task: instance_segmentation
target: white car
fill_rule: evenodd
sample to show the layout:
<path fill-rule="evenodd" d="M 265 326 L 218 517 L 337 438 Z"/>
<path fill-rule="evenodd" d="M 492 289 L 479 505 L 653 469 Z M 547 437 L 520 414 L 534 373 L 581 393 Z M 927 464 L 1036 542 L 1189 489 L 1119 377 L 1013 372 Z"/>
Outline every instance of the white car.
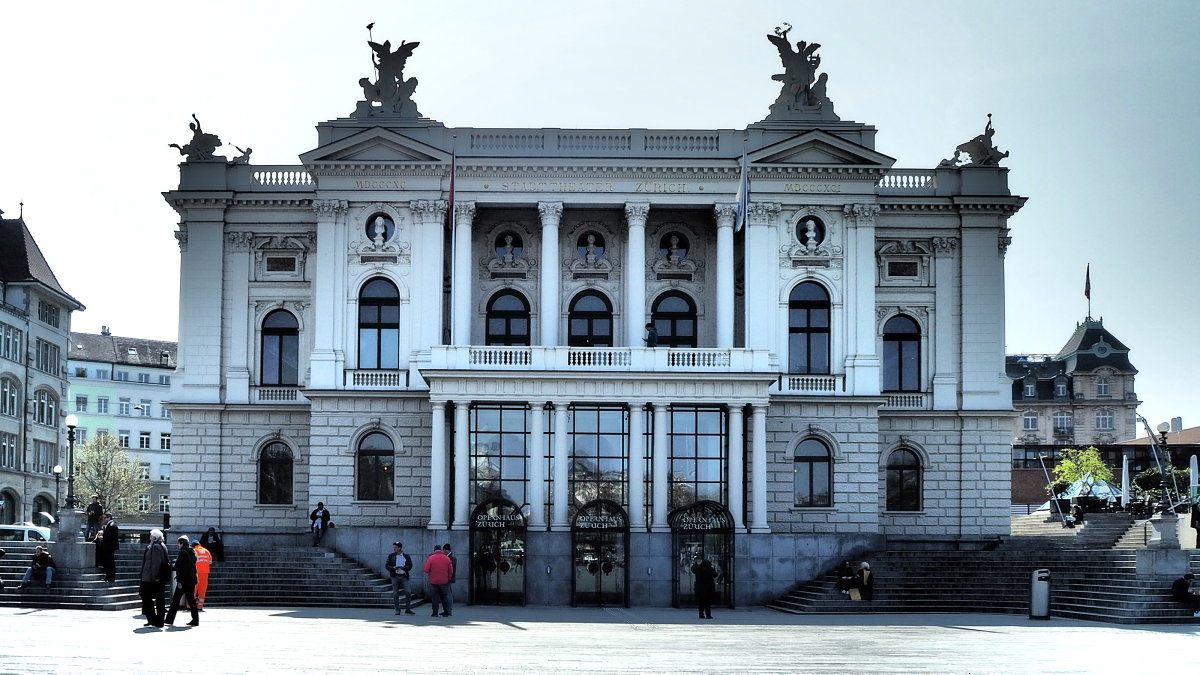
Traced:
<path fill-rule="evenodd" d="M 0 542 L 16 542 L 20 541 L 39 542 L 50 542 L 52 537 L 50 528 L 33 525 L 29 523 L 19 523 L 10 525 L 0 525 Z"/>

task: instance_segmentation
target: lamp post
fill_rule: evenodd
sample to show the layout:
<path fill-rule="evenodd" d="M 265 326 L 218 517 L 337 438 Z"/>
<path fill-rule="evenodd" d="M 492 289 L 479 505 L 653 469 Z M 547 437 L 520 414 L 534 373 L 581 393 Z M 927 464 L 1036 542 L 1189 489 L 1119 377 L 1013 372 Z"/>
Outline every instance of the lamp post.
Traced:
<path fill-rule="evenodd" d="M 1166 450 L 1168 433 L 1171 428 L 1169 423 L 1164 422 L 1157 425 L 1157 431 L 1159 435 L 1160 447 L 1162 449 L 1160 463 L 1160 475 L 1161 479 L 1160 490 L 1161 494 L 1160 499 L 1161 512 L 1165 515 L 1173 512 L 1171 501 L 1168 495 L 1168 471 L 1173 471 L 1173 467 L 1169 459 L 1169 455 Z"/>
<path fill-rule="evenodd" d="M 68 431 L 67 435 L 68 445 L 68 454 L 67 458 L 68 464 L 67 470 L 68 470 L 66 507 L 73 510 L 77 507 L 74 491 L 75 471 L 74 453 L 75 430 L 78 425 L 78 419 L 76 415 L 71 414 L 66 417 L 65 421 Z"/>
<path fill-rule="evenodd" d="M 56 464 L 52 469 L 56 483 L 56 489 L 55 498 L 56 510 L 61 510 L 60 485 L 61 474 L 63 473 L 63 468 L 60 464 Z"/>

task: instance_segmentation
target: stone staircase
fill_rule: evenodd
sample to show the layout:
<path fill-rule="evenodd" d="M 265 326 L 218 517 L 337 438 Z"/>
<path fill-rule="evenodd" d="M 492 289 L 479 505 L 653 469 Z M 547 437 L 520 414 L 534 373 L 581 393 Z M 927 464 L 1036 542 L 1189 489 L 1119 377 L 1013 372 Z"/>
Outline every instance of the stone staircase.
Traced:
<path fill-rule="evenodd" d="M 1073 528 L 1065 528 L 1059 520 L 1051 520 L 1043 511 L 1032 514 L 1012 518 L 1011 535 L 1001 538 L 1000 549 L 1085 549 L 1090 550 L 1111 549 L 1134 525 L 1133 517 L 1126 513 L 1101 513 L 1089 514 L 1083 523 Z"/>
<path fill-rule="evenodd" d="M 306 546 L 297 546 L 244 551 L 227 550 L 225 563 L 213 565 L 205 606 L 305 606 L 387 608 L 392 607 L 390 582 L 362 564 L 340 553 Z M 140 610 L 139 579 L 144 544 L 123 544 L 117 555 L 117 581 L 110 587 L 99 568 L 81 571 L 57 569 L 52 589 L 45 589 L 38 581 L 19 591 L 16 587 L 30 562 L 34 544 L 5 542 L 8 555 L 0 559 L 0 577 L 6 585 L 0 593 L 0 606 L 110 610 Z M 424 600 L 414 597 L 413 606 L 420 605 Z"/>

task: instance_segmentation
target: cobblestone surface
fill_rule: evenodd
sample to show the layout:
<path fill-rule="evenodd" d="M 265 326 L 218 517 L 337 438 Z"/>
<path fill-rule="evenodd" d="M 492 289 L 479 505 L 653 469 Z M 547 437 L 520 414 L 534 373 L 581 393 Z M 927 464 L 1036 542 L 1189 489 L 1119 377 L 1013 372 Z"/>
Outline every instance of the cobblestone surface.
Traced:
<path fill-rule="evenodd" d="M 414 616 L 396 616 L 389 610 L 256 608 L 208 609 L 197 628 L 146 629 L 134 612 L 0 609 L 0 674 L 194 672 L 216 675 L 227 673 L 349 673 L 426 672 L 502 675 L 510 673 L 845 673 L 1137 673 L 1153 662 L 1155 672 L 1186 672 L 1194 668 L 1200 625 L 1182 625 L 1125 627 L 1064 619 L 1037 621 L 1010 615 L 874 615 L 792 616 L 761 609 L 717 611 L 713 621 L 698 621 L 690 610 L 638 609 L 505 608 L 462 606 L 450 617 L 431 618 L 425 606 Z"/>

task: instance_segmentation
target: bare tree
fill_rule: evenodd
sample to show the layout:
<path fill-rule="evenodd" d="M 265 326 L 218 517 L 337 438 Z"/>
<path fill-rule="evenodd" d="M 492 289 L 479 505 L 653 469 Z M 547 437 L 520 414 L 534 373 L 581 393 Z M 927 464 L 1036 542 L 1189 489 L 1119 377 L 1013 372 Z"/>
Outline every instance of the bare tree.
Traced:
<path fill-rule="evenodd" d="M 93 494 L 98 495 L 102 504 L 117 518 L 138 513 L 138 498 L 151 493 L 152 482 L 141 477 L 140 467 L 119 444 L 116 438 L 108 434 L 98 434 L 89 442 L 76 448 L 76 489 L 86 502 Z"/>

